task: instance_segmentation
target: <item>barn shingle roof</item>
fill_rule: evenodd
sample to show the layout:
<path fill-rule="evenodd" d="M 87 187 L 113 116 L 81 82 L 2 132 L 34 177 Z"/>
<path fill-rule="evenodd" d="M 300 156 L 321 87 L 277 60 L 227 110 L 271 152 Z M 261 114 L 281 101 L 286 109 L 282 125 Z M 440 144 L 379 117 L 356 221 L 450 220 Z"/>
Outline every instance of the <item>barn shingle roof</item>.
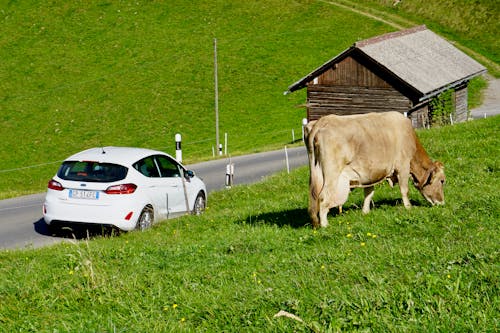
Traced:
<path fill-rule="evenodd" d="M 305 87 L 309 82 L 354 52 L 360 52 L 369 58 L 386 73 L 407 84 L 420 95 L 420 100 L 424 100 L 436 95 L 444 90 L 455 87 L 472 78 L 486 72 L 486 68 L 442 38 L 422 25 L 409 29 L 382 35 L 358 42 L 349 48 L 289 87 L 287 91 L 291 92 Z"/>

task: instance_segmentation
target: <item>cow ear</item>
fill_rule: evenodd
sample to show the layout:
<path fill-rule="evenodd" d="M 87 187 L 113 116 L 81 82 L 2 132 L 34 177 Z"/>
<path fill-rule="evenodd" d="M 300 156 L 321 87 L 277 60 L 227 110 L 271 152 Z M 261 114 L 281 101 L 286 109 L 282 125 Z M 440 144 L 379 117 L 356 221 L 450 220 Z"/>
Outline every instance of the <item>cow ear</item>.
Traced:
<path fill-rule="evenodd" d="M 439 174 L 444 172 L 444 166 L 441 162 L 437 161 L 435 162 L 434 162 L 432 167 L 428 170 L 428 172 L 424 178 L 424 182 L 422 183 L 422 187 L 431 184 L 434 180 L 435 177 Z"/>
<path fill-rule="evenodd" d="M 419 185 L 420 188 L 422 188 L 427 185 L 431 183 L 433 175 L 434 168 L 432 168 L 427 171 L 420 184 Z"/>
<path fill-rule="evenodd" d="M 426 171 L 425 175 L 421 180 L 419 184 L 419 188 L 421 189 L 432 182 L 432 179 L 436 169 L 436 167 L 435 163 L 433 163 L 431 168 L 430 168 Z"/>

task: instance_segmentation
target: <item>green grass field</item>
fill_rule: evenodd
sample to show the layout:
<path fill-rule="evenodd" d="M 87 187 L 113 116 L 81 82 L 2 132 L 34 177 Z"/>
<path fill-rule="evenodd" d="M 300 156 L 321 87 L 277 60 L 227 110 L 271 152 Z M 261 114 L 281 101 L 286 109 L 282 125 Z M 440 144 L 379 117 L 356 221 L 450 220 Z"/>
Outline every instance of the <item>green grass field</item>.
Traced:
<path fill-rule="evenodd" d="M 499 189 L 499 116 L 467 123 L 417 132 L 430 155 L 446 164 L 446 206 L 430 207 L 414 188 L 409 195 L 414 207 L 408 211 L 402 207 L 399 189 L 378 185 L 370 215 L 361 214 L 362 191 L 352 192 L 341 216 L 332 211 L 328 229 L 312 230 L 307 213 L 308 167 L 274 176 L 261 183 L 210 194 L 207 213 L 166 221 L 147 231 L 33 249 L 0 251 L 0 332 L 336 332 L 341 331 L 408 332 L 495 332 L 500 330 Z M 211 158 L 214 135 L 213 39 L 217 37 L 218 45 L 221 133 L 228 132 L 231 155 L 280 147 L 290 142 L 292 127 L 298 134 L 305 111 L 299 105 L 306 101 L 303 92 L 282 96 L 288 86 L 358 40 L 396 30 L 392 26 L 331 4 L 355 5 L 350 1 L 229 1 L 192 2 L 5 2 L 0 5 L 0 78 L 0 198 L 42 191 L 63 157 L 94 145 L 126 145 L 157 148 L 173 153 L 175 132 L 183 134 L 184 158 L 189 162 Z M 356 0 L 356 8 L 404 26 L 423 23 L 472 52 L 498 77 L 498 1 L 447 0 L 435 2 L 404 0 L 397 7 L 389 0 Z M 482 80 L 472 81 L 472 106 L 479 104 Z M 445 8 L 458 4 L 458 14 Z M 277 316 L 281 311 L 297 317 Z"/>
<path fill-rule="evenodd" d="M 422 131 L 418 133 L 430 156 L 443 162 L 447 172 L 446 205 L 431 208 L 413 187 L 409 195 L 414 207 L 408 211 L 403 208 L 398 187 L 392 188 L 385 184 L 377 187 L 372 212 L 366 216 L 361 213 L 362 191 L 353 191 L 341 215 L 331 212 L 328 229 L 312 230 L 307 216 L 308 168 L 304 167 L 289 174 L 281 173 L 253 186 L 239 186 L 212 194 L 206 214 L 166 221 L 145 232 L 132 232 L 115 237 L 61 244 L 40 249 L 0 252 L 0 332 L 326 332 L 349 331 L 400 332 L 495 332 L 500 329 L 500 281 L 499 224 L 499 136 L 500 116 L 468 123 Z M 275 317 L 282 310 L 299 318 Z"/>
<path fill-rule="evenodd" d="M 232 155 L 283 147 L 292 140 L 291 130 L 300 133 L 301 120 L 305 115 L 303 91 L 286 96 L 282 94 L 289 85 L 359 40 L 395 30 L 392 26 L 336 5 L 340 3 L 354 4 L 348 1 L 323 1 L 303 0 L 292 2 L 278 0 L 262 1 L 219 1 L 133 2 L 4 2 L 0 8 L 2 31 L 0 38 L 0 115 L 0 199 L 45 190 L 47 182 L 56 171 L 59 161 L 76 152 L 93 146 L 121 145 L 155 148 L 174 153 L 174 133 L 182 133 L 184 158 L 188 163 L 211 158 L 215 140 L 213 38 L 218 40 L 220 140 L 228 133 L 229 151 Z M 449 25 L 441 14 L 452 0 L 433 3 L 432 7 L 419 5 L 420 0 L 405 1 L 395 9 L 385 1 L 364 0 L 354 6 L 405 27 L 425 23 L 438 32 L 475 51 L 488 68 L 498 60 L 498 22 L 487 17 L 498 17 L 498 9 L 490 1 L 460 2 L 460 8 L 478 15 L 467 21 L 469 29 L 462 32 L 463 24 Z M 480 98 L 479 89 L 485 82 L 474 80 L 471 89 L 471 106 L 478 105 Z"/>

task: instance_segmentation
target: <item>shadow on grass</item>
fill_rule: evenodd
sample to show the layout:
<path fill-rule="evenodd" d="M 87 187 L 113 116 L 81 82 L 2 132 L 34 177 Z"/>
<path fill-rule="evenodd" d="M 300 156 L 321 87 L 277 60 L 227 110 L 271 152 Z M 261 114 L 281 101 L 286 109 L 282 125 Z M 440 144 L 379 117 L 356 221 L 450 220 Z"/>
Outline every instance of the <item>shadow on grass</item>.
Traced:
<path fill-rule="evenodd" d="M 34 228 L 35 232 L 41 235 L 58 238 L 73 239 L 81 240 L 84 239 L 90 239 L 98 237 L 110 237 L 119 235 L 120 231 L 113 227 L 90 224 L 60 224 L 52 226 L 48 226 L 42 218 L 35 222 L 34 223 Z"/>
<path fill-rule="evenodd" d="M 280 227 L 285 226 L 289 226 L 295 228 L 300 228 L 310 226 L 310 219 L 308 214 L 307 209 L 294 209 L 285 211 L 264 213 L 256 215 L 252 215 L 246 218 L 242 223 L 253 225 L 265 224 L 270 225 L 275 225 Z"/>
<path fill-rule="evenodd" d="M 392 198 L 393 199 L 386 198 L 382 198 L 384 199 L 379 199 L 373 203 L 372 204 L 371 209 L 383 208 L 392 207 L 404 207 L 403 201 L 399 198 L 400 199 Z M 413 207 L 424 207 L 426 206 L 431 207 L 431 205 L 424 201 L 420 200 L 414 200 L 410 199 L 410 202 Z"/>
<path fill-rule="evenodd" d="M 307 208 L 275 212 L 268 212 L 249 216 L 240 223 L 255 225 L 263 224 L 270 225 L 275 225 L 280 227 L 285 226 L 289 226 L 294 228 L 311 227 L 311 220 Z M 372 203 L 371 210 L 381 209 L 403 207 L 402 199 L 380 199 L 375 202 L 375 206 Z M 338 208 L 331 208 L 328 215 L 329 218 L 333 218 L 351 211 L 357 211 L 361 212 L 361 206 L 354 203 L 349 203 L 342 208 L 343 212 L 339 214 Z M 427 203 L 420 201 L 411 201 L 412 206 L 416 207 L 425 206 Z"/>

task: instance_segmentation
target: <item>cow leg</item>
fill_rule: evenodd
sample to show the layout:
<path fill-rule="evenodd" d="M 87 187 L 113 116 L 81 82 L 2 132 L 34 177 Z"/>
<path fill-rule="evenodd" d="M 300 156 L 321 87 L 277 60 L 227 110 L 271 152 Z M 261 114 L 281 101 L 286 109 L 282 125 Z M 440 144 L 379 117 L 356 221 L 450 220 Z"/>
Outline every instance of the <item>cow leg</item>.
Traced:
<path fill-rule="evenodd" d="M 399 184 L 403 202 L 405 208 L 410 208 L 411 206 L 410 199 L 409 201 L 408 194 L 409 190 L 408 183 L 409 175 L 409 171 L 407 172 L 398 172 L 397 176 Z"/>
<path fill-rule="evenodd" d="M 324 201 L 323 200 L 320 204 L 319 214 L 320 224 L 321 227 L 327 227 L 328 225 L 327 215 L 329 211 L 328 205 L 324 203 L 326 202 Z"/>
<path fill-rule="evenodd" d="M 374 188 L 375 187 L 372 186 L 364 188 L 364 196 L 365 194 L 364 201 L 362 211 L 365 215 L 366 214 L 370 212 L 370 207 L 371 203 L 374 193 Z"/>

